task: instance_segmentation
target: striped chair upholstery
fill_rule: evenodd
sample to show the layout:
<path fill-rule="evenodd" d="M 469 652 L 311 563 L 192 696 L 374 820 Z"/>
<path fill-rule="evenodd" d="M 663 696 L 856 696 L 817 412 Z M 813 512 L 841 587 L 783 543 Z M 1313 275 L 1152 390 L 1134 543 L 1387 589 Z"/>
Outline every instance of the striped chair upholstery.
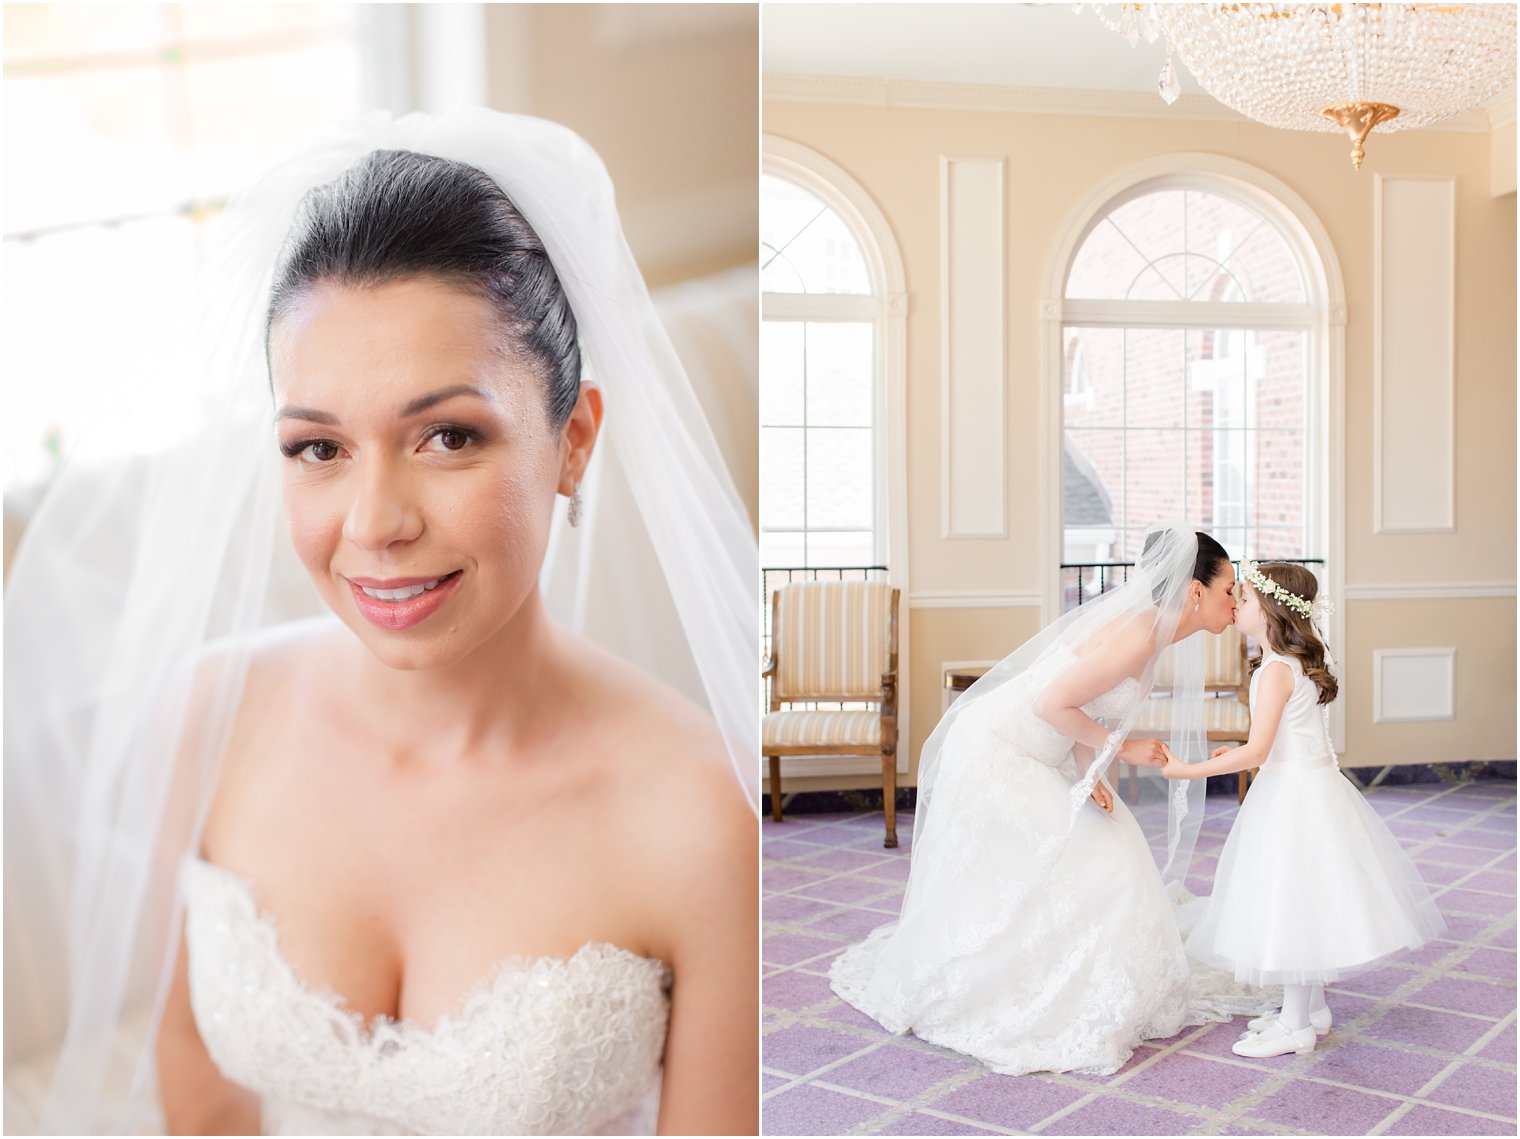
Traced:
<path fill-rule="evenodd" d="M 1249 737 L 1250 718 L 1248 706 L 1235 699 L 1224 697 L 1206 699 L 1204 703 L 1205 727 L 1211 740 L 1244 740 Z M 1146 701 L 1137 717 L 1134 730 L 1148 733 L 1165 731 L 1170 725 L 1165 706 L 1168 702 L 1162 698 Z"/>
<path fill-rule="evenodd" d="M 787 649 L 776 653 L 777 668 L 773 691 L 776 700 L 880 700 L 883 676 L 889 669 L 889 629 L 893 588 L 885 583 L 864 581 L 792 583 L 778 592 L 772 642 Z"/>
<path fill-rule="evenodd" d="M 879 755 L 882 763 L 886 847 L 895 847 L 898 590 L 883 582 L 858 581 L 790 583 L 774 593 L 772 615 L 772 654 L 764 673 L 771 681 L 770 710 L 762 720 L 762 754 L 769 759 L 772 818 L 781 822 L 781 756 Z M 871 703 L 873 710 L 834 710 L 788 707 L 809 702 Z"/>
<path fill-rule="evenodd" d="M 1211 691 L 1236 690 L 1249 683 L 1242 634 L 1232 625 L 1219 635 L 1202 634 L 1205 656 L 1204 686 Z M 1155 683 L 1158 688 L 1171 683 L 1171 653 L 1163 653 L 1158 660 L 1155 672 Z"/>
<path fill-rule="evenodd" d="M 1244 743 L 1248 738 L 1251 724 L 1248 702 L 1250 676 L 1243 634 L 1233 624 L 1220 635 L 1202 634 L 1205 654 L 1204 689 L 1216 698 L 1205 700 L 1205 727 L 1210 743 Z M 1168 722 L 1164 699 L 1153 699 L 1140 711 L 1135 731 L 1160 733 L 1166 729 Z M 1157 663 L 1154 680 L 1158 689 L 1170 684 L 1172 667 L 1170 653 L 1163 653 Z M 1241 771 L 1238 778 L 1238 796 L 1242 801 L 1255 771 Z"/>
<path fill-rule="evenodd" d="M 801 747 L 862 746 L 879 749 L 881 738 L 881 714 L 875 710 L 799 710 L 768 713 L 763 720 L 763 745 L 779 747 Z"/>

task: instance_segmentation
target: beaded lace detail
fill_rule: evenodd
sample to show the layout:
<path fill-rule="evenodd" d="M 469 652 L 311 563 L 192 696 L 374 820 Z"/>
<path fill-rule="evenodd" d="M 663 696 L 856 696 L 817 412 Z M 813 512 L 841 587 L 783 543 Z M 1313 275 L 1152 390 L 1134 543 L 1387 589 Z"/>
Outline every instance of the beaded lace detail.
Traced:
<path fill-rule="evenodd" d="M 200 1034 L 222 1074 L 261 1095 L 265 1134 L 652 1134 L 669 1006 L 670 971 L 663 963 L 605 943 L 588 942 L 568 958 L 507 958 L 432 1028 L 379 1016 L 368 1023 L 335 993 L 306 986 L 281 954 L 275 922 L 260 910 L 250 881 L 201 859 L 186 859 L 183 870 L 191 1000 Z"/>

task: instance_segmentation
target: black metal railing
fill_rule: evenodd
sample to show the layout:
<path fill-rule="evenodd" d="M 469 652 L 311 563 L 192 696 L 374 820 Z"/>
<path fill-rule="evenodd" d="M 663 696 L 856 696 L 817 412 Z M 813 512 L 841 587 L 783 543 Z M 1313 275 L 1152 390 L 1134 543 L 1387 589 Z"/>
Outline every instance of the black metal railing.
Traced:
<path fill-rule="evenodd" d="M 1062 563 L 1060 567 L 1062 586 L 1062 612 L 1069 611 L 1091 597 L 1098 596 L 1127 582 L 1129 573 L 1136 563 L 1121 561 Z M 1273 558 L 1272 560 L 1310 566 L 1324 566 L 1324 558 Z M 1238 568 L 1240 563 L 1236 560 L 1232 563 Z"/>

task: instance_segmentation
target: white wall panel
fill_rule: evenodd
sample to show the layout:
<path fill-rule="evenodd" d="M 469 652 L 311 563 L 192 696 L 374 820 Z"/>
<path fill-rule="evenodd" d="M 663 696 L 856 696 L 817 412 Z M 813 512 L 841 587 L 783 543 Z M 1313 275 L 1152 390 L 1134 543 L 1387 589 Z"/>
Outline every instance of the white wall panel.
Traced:
<path fill-rule="evenodd" d="M 1378 533 L 1449 531 L 1455 529 L 1454 399 L 1455 247 L 1455 179 L 1443 177 L 1379 177 L 1375 189 L 1374 355 L 1374 528 Z"/>
<path fill-rule="evenodd" d="M 1381 649 L 1373 651 L 1374 693 L 1374 723 L 1455 720 L 1455 647 L 1410 649 Z"/>
<path fill-rule="evenodd" d="M 943 529 L 945 537 L 1006 537 L 1005 320 L 1004 162 L 1001 158 L 944 156 L 941 160 L 942 312 L 942 449 Z"/>

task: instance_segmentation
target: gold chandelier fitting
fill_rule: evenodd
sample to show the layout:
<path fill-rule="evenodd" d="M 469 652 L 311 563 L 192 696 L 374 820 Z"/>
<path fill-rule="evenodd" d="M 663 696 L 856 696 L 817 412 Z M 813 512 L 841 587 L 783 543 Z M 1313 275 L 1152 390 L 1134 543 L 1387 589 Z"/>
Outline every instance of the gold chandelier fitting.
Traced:
<path fill-rule="evenodd" d="M 1365 155 L 1363 143 L 1371 131 L 1377 124 L 1393 119 L 1399 115 L 1399 108 L 1388 104 L 1371 102 L 1357 102 L 1328 106 L 1320 112 L 1322 116 L 1341 126 L 1352 140 L 1351 159 L 1354 168 L 1359 171 Z"/>

